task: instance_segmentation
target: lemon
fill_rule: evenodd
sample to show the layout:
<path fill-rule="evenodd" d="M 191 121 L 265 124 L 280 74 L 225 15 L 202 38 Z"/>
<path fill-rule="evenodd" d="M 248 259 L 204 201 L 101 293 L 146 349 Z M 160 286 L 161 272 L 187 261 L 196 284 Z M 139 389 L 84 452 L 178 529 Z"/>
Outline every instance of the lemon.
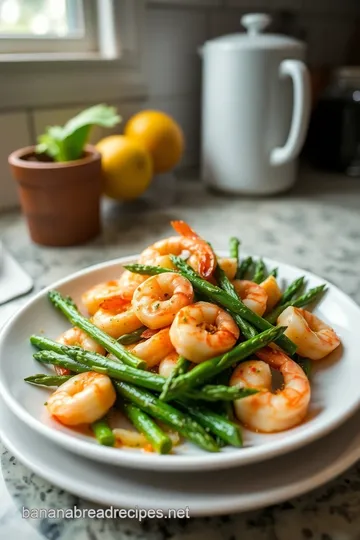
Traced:
<path fill-rule="evenodd" d="M 172 117 L 160 111 L 152 110 L 144 110 L 134 115 L 127 123 L 124 131 L 125 135 L 142 143 L 150 153 L 153 160 L 155 173 L 163 173 L 168 171 L 174 167 L 181 159 L 184 149 L 184 136 L 180 127 Z"/>
<path fill-rule="evenodd" d="M 139 142 L 122 135 L 112 135 L 103 139 L 97 143 L 96 147 L 102 156 L 103 182 L 103 190 L 105 194 L 113 199 L 127 201 L 138 198 L 148 187 L 152 179 L 153 167 L 152 159 L 150 154 L 144 146 Z"/>

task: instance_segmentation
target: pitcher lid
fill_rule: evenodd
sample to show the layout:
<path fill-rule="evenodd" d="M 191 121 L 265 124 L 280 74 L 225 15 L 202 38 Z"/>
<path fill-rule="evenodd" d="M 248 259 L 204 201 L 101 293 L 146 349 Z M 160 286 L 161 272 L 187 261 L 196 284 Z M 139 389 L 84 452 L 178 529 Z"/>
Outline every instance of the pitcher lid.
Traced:
<path fill-rule="evenodd" d="M 268 14 L 262 13 L 250 13 L 243 16 L 240 22 L 246 28 L 247 32 L 241 32 L 223 36 L 210 40 L 205 43 L 205 47 L 219 47 L 228 50 L 251 49 L 304 49 L 305 43 L 289 36 L 274 34 L 262 33 L 265 28 L 271 23 L 272 19 Z"/>

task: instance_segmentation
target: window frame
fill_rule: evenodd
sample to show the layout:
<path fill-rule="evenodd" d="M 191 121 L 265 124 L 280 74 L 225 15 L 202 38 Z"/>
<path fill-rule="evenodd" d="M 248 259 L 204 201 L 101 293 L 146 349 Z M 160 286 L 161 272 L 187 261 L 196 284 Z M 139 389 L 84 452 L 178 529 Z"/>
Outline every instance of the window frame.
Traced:
<path fill-rule="evenodd" d="M 137 98 L 146 96 L 146 89 L 144 69 L 144 53 L 143 40 L 145 24 L 145 0 L 83 0 L 96 3 L 97 12 L 98 50 L 89 52 L 69 52 L 0 54 L 0 67 L 2 78 L 0 89 L 0 111 L 16 109 L 20 107 L 44 107 L 82 103 L 92 103 L 96 101 L 115 101 L 131 96 Z"/>

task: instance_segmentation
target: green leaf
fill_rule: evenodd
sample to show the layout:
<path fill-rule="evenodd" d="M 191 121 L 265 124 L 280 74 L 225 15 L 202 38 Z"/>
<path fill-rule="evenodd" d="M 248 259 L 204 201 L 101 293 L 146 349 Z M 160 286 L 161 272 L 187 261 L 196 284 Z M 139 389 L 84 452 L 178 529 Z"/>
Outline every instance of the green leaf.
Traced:
<path fill-rule="evenodd" d="M 38 138 L 38 144 L 36 148 L 36 153 L 45 153 L 51 157 L 56 161 L 70 161 L 78 159 L 82 156 L 83 151 L 89 136 L 92 126 L 97 125 L 101 127 L 113 127 L 121 121 L 121 117 L 117 113 L 115 108 L 107 106 L 103 104 L 99 104 L 83 111 L 68 121 L 63 127 L 59 126 L 54 126 L 48 127 L 46 133 L 42 135 Z"/>
<path fill-rule="evenodd" d="M 101 104 L 92 107 L 83 111 L 66 123 L 63 129 L 64 131 L 64 141 L 67 157 L 71 160 L 81 157 L 85 145 L 88 139 L 92 126 L 96 125 L 109 128 L 114 126 L 121 121 L 120 115 L 117 115 L 115 108 Z"/>
<path fill-rule="evenodd" d="M 63 128 L 60 126 L 49 126 L 45 134 L 38 136 L 38 144 L 36 147 L 36 153 L 45 153 L 56 161 L 61 161 L 64 153 L 63 146 Z"/>
<path fill-rule="evenodd" d="M 87 125 L 79 128 L 70 135 L 64 139 L 63 143 L 64 145 L 66 157 L 66 161 L 69 161 L 78 159 L 82 156 L 83 150 L 89 137 L 92 125 Z"/>
<path fill-rule="evenodd" d="M 76 130 L 84 126 L 93 125 L 98 125 L 102 127 L 113 127 L 121 121 L 121 117 L 117 114 L 115 107 L 107 106 L 103 104 L 99 104 L 89 108 L 81 112 L 76 116 L 71 119 L 65 124 L 64 128 L 65 137 L 72 135 Z"/>

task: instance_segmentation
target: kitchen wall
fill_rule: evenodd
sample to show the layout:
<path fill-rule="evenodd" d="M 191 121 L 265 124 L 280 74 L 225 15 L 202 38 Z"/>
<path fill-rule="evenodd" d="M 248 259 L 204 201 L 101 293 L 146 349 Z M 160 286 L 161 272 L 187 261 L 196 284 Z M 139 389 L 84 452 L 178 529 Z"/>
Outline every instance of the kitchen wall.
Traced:
<path fill-rule="evenodd" d="M 269 12 L 274 16 L 273 30 L 289 33 L 306 40 L 309 46 L 308 63 L 313 69 L 328 65 L 339 65 L 350 62 L 360 64 L 360 58 L 356 57 L 360 50 L 359 36 L 360 30 L 360 0 L 148 0 L 146 15 L 146 77 L 148 85 L 148 97 L 143 100 L 114 103 L 125 120 L 139 109 L 151 107 L 161 109 L 174 116 L 184 129 L 187 147 L 181 167 L 196 166 L 199 158 L 199 136 L 201 63 L 196 50 L 208 39 L 240 29 L 240 16 L 247 12 L 262 11 Z M 88 103 L 85 98 L 83 103 L 76 103 L 71 107 L 62 107 L 60 103 L 54 103 L 53 107 L 42 109 L 12 110 L 8 111 L 0 106 L 0 210 L 17 204 L 16 192 L 7 168 L 7 155 L 14 149 L 35 142 L 37 136 L 49 124 L 61 124 Z M 104 134 L 99 130 L 94 130 L 93 141 L 98 139 Z"/>

